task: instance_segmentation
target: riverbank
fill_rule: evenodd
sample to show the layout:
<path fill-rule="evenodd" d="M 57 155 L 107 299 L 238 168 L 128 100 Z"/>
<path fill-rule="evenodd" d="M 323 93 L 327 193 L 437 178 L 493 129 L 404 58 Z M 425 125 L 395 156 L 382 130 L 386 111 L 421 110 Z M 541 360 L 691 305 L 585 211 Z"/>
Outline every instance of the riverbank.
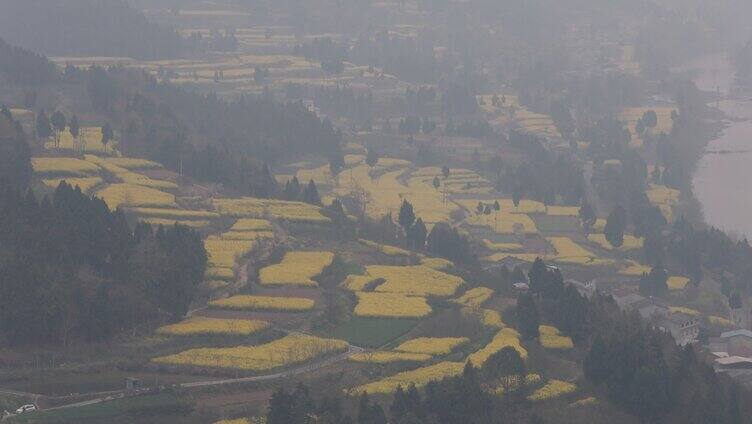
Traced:
<path fill-rule="evenodd" d="M 752 102 L 738 96 L 734 87 L 734 69 L 726 54 L 715 54 L 695 60 L 677 70 L 690 77 L 697 87 L 708 97 L 707 114 L 702 117 L 704 127 L 711 131 L 703 135 L 702 149 L 690 148 L 695 152 L 690 152 L 694 157 L 690 182 L 687 197 L 693 199 L 703 222 L 738 237 L 752 237 L 752 195 L 749 191 L 747 182 L 752 178 L 752 129 Z"/>

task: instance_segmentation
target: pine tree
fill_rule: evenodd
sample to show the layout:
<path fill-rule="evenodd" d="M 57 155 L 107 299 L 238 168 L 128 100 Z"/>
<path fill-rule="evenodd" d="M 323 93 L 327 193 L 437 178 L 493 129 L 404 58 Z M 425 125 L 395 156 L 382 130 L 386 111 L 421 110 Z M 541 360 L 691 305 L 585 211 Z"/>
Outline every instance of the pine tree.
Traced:
<path fill-rule="evenodd" d="M 37 115 L 36 126 L 36 133 L 38 138 L 44 139 L 49 138 L 52 134 L 52 129 L 49 118 L 46 114 L 42 108 Z"/>
<path fill-rule="evenodd" d="M 107 144 L 113 139 L 114 135 L 114 131 L 109 123 L 105 123 L 101 130 L 102 133 L 101 142 L 104 146 L 106 152 Z"/>
<path fill-rule="evenodd" d="M 300 184 L 296 176 L 293 176 L 292 180 L 288 180 L 285 186 L 284 193 L 284 199 L 293 201 L 299 199 L 301 193 L 301 189 Z"/>
<path fill-rule="evenodd" d="M 621 206 L 617 206 L 608 217 L 604 231 L 607 241 L 615 248 L 621 247 L 623 243 L 624 232 L 626 224 L 626 211 Z"/>
<path fill-rule="evenodd" d="M 523 196 L 522 189 L 518 184 L 514 189 L 512 195 L 513 203 L 515 207 L 518 207 Z"/>
<path fill-rule="evenodd" d="M 597 217 L 595 211 L 590 203 L 587 199 L 583 199 L 579 211 L 579 218 L 584 229 L 586 233 L 589 233 L 591 228 L 597 222 Z"/>
<path fill-rule="evenodd" d="M 425 246 L 427 235 L 427 229 L 424 223 L 420 217 L 415 222 L 410 228 L 407 234 L 408 242 L 411 247 L 417 250 L 422 250 Z"/>
<path fill-rule="evenodd" d="M 69 131 L 75 143 L 75 141 L 79 139 L 80 133 L 80 123 L 77 116 L 76 115 L 72 115 L 70 119 L 69 126 Z"/>
<path fill-rule="evenodd" d="M 379 158 L 377 153 L 373 149 L 369 149 L 366 156 L 366 163 L 371 167 L 375 166 L 377 163 Z"/>
<path fill-rule="evenodd" d="M 321 205 L 321 201 L 315 182 L 311 179 L 305 189 L 303 195 L 303 201 L 310 204 L 317 205 Z"/>
<path fill-rule="evenodd" d="M 416 217 L 415 216 L 412 204 L 404 199 L 399 212 L 398 218 L 398 222 L 405 232 L 407 232 L 414 222 Z"/>
<path fill-rule="evenodd" d="M 54 131 L 55 139 L 55 143 L 56 147 L 59 147 L 60 139 L 60 135 L 65 129 L 67 122 L 65 117 L 62 112 L 56 111 L 50 118 L 51 124 Z"/>
<path fill-rule="evenodd" d="M 523 339 L 536 339 L 539 335 L 539 326 L 540 324 L 538 310 L 534 299 L 531 294 L 522 294 L 518 297 L 516 310 L 519 326 L 520 333 Z"/>

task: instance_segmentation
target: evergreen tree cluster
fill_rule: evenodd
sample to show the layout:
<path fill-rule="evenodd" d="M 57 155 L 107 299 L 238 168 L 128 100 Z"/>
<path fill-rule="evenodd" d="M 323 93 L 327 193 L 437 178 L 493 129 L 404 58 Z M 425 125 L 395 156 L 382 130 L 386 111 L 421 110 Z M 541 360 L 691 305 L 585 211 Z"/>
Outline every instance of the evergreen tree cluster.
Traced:
<path fill-rule="evenodd" d="M 6 186 L 0 189 L 0 273 L 0 340 L 9 345 L 37 344 L 42 345 L 66 344 L 81 340 L 102 340 L 124 331 L 139 328 L 147 329 L 159 321 L 179 319 L 185 314 L 205 271 L 206 256 L 200 235 L 184 226 L 152 228 L 144 223 L 131 230 L 121 212 L 111 212 L 101 199 L 88 197 L 63 181 L 51 197 L 38 200 L 32 193 Z"/>
<path fill-rule="evenodd" d="M 94 67 L 86 70 L 67 69 L 65 75 L 65 83 L 83 84 L 94 109 L 105 112 L 112 124 L 112 128 L 122 135 L 118 148 L 127 156 L 144 157 L 159 162 L 171 169 L 201 181 L 220 183 L 243 194 L 273 198 L 280 192 L 264 163 L 272 163 L 298 154 L 316 153 L 329 157 L 333 164 L 342 164 L 341 135 L 328 120 L 321 120 L 300 103 L 279 103 L 268 93 L 259 97 L 245 96 L 232 100 L 223 100 L 212 94 L 203 95 L 158 82 L 147 73 L 121 68 L 105 69 Z"/>
<path fill-rule="evenodd" d="M 287 181 L 284 188 L 283 197 L 285 200 L 296 201 L 300 201 L 315 205 L 321 205 L 321 199 L 316 185 L 312 178 L 303 188 L 295 175 L 293 178 Z"/>
<path fill-rule="evenodd" d="M 54 65 L 44 57 L 21 48 L 13 46 L 0 38 L 0 82 L 4 80 L 14 84 L 37 84 L 50 82 L 55 80 L 60 76 Z"/>
<path fill-rule="evenodd" d="M 25 136 L 20 124 L 14 120 L 10 111 L 4 104 L 0 109 L 0 187 L 7 186 L 13 187 L 19 189 L 25 188 L 29 183 L 32 177 L 33 171 L 31 165 L 31 150 L 25 139 Z"/>

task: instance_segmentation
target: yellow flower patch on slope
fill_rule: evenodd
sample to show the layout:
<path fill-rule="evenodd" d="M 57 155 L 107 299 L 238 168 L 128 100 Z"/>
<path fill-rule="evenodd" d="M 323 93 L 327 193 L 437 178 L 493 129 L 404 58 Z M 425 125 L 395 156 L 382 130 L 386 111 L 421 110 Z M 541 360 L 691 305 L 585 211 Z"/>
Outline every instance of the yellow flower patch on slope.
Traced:
<path fill-rule="evenodd" d="M 302 334 L 292 334 L 271 342 L 255 346 L 240 346 L 228 348 L 202 348 L 192 349 L 175 354 L 152 359 L 151 361 L 159 364 L 193 366 L 211 368 L 237 369 L 248 371 L 264 371 L 301 363 L 323 356 L 338 352 L 345 352 L 348 348 L 348 343 L 341 340 L 321 338 Z"/>
<path fill-rule="evenodd" d="M 432 309 L 424 297 L 410 296 L 394 293 L 384 293 L 356 292 L 358 302 L 354 310 L 354 315 L 364 317 L 408 318 L 421 318 L 431 314 Z"/>
<path fill-rule="evenodd" d="M 447 297 L 454 295 L 458 288 L 464 284 L 462 278 L 439 271 L 422 265 L 412 266 L 399 266 L 371 265 L 366 267 L 366 273 L 375 279 L 380 278 L 384 279 L 385 283 L 378 286 L 374 291 L 388 293 L 397 293 L 406 295 Z"/>
<path fill-rule="evenodd" d="M 625 234 L 623 238 L 623 245 L 616 249 L 616 250 L 623 251 L 632 250 L 642 248 L 643 244 L 643 238 L 637 238 L 631 235 L 627 235 Z M 588 240 L 599 245 L 602 248 L 608 250 L 615 250 L 608 240 L 606 239 L 605 234 L 588 234 Z"/>
<path fill-rule="evenodd" d="M 519 332 L 511 328 L 505 328 L 500 330 L 486 346 L 479 350 L 468 356 L 467 360 L 471 362 L 474 366 L 479 367 L 483 365 L 492 355 L 506 347 L 511 347 L 518 351 L 518 352 L 523 359 L 527 358 L 527 350 L 521 345 Z"/>
<path fill-rule="evenodd" d="M 313 309 L 315 304 L 314 300 L 306 298 L 284 297 L 241 295 L 237 295 L 223 299 L 215 300 L 208 303 L 210 307 L 222 309 L 251 310 L 262 311 L 293 312 L 298 312 L 307 311 Z"/>
<path fill-rule="evenodd" d="M 551 380 L 528 397 L 531 401 L 539 401 L 551 399 L 567 394 L 575 392 L 578 388 L 575 384 L 559 380 Z"/>
<path fill-rule="evenodd" d="M 59 186 L 62 181 L 64 181 L 68 184 L 74 187 L 78 186 L 84 194 L 93 188 L 103 183 L 102 178 L 98 177 L 70 177 L 68 178 L 63 178 L 45 179 L 41 181 L 47 188 L 55 189 Z"/>
<path fill-rule="evenodd" d="M 487 301 L 492 297 L 494 293 L 492 289 L 485 287 L 477 287 L 466 291 L 463 295 L 454 300 L 456 302 L 464 306 L 472 308 L 477 308 Z"/>
<path fill-rule="evenodd" d="M 269 323 L 265 321 L 257 320 L 223 319 L 198 317 L 200 318 L 191 318 L 182 322 L 161 327 L 156 330 L 156 334 L 179 336 L 210 335 L 227 335 L 246 336 L 263 330 L 269 327 Z"/>
<path fill-rule="evenodd" d="M 446 355 L 458 347 L 469 342 L 469 339 L 465 337 L 449 337 L 443 338 L 423 337 L 422 337 L 405 341 L 394 350 L 402 352 L 415 353 L 440 356 L 441 355 Z"/>
<path fill-rule="evenodd" d="M 464 363 L 460 362 L 442 362 L 433 365 L 403 372 L 397 374 L 378 381 L 357 387 L 351 390 L 352 394 L 365 393 L 375 393 L 386 394 L 393 393 L 400 386 L 406 388 L 413 383 L 417 387 L 422 387 L 432 381 L 439 381 L 448 377 L 453 377 L 461 374 L 464 368 Z"/>
<path fill-rule="evenodd" d="M 100 173 L 100 168 L 96 165 L 80 159 L 63 157 L 35 157 L 30 160 L 35 174 L 55 176 L 57 175 L 76 176 L 83 177 Z"/>
<path fill-rule="evenodd" d="M 117 184 L 112 184 L 98 191 L 95 195 L 103 199 L 107 204 L 110 209 L 116 209 L 120 206 L 160 207 L 176 207 L 175 196 L 169 193 L 152 188 L 134 184 L 122 183 Z"/>
<path fill-rule="evenodd" d="M 334 254 L 330 252 L 316 251 L 311 252 L 297 251 L 287 252 L 280 263 L 263 268 L 259 274 L 259 280 L 261 285 L 285 285 L 289 284 L 294 285 L 315 287 L 319 285 L 312 279 L 321 274 L 327 266 L 331 264 L 334 258 Z"/>
<path fill-rule="evenodd" d="M 220 214 L 237 217 L 252 218 L 265 218 L 278 219 L 286 221 L 318 224 L 325 223 L 329 223 L 330 219 L 321 214 L 321 208 L 316 206 L 301 202 L 287 201 L 272 199 L 262 199 L 256 198 L 244 197 L 242 198 L 225 198 L 213 199 L 213 203 L 214 207 Z"/>
<path fill-rule="evenodd" d="M 423 362 L 431 360 L 432 356 L 427 354 L 403 352 L 379 351 L 374 352 L 364 352 L 355 354 L 349 357 L 349 360 L 355 362 L 382 364 L 397 362 Z"/>

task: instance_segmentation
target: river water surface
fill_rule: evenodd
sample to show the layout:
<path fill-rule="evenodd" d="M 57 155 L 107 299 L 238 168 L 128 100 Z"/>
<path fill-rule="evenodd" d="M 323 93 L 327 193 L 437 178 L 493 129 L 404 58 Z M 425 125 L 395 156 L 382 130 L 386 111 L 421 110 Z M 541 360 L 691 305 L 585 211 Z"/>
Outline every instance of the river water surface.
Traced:
<path fill-rule="evenodd" d="M 693 177 L 693 189 L 695 197 L 701 202 L 706 222 L 715 227 L 752 238 L 752 102 L 738 98 L 733 91 L 733 68 L 724 54 L 706 57 L 689 65 L 694 72 L 694 81 L 702 91 L 719 91 L 725 100 L 712 104 L 734 119 L 727 120 L 726 126 L 717 139 L 710 141 Z"/>

